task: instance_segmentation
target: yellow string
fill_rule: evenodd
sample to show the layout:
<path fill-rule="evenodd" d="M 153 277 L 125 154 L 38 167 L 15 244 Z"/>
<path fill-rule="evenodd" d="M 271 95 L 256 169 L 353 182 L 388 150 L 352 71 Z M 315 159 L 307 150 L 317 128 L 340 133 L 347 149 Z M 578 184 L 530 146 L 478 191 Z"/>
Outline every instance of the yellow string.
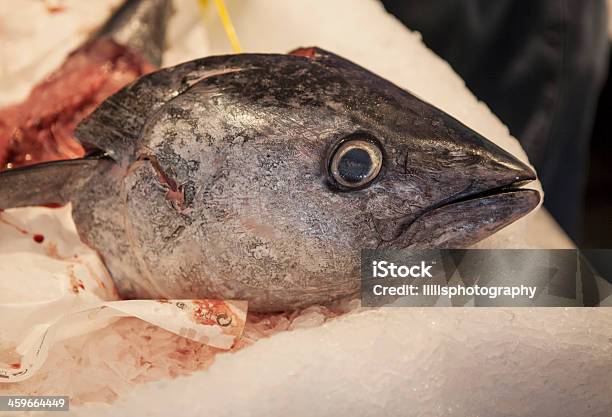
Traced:
<path fill-rule="evenodd" d="M 232 48 L 235 53 L 241 53 L 242 51 L 239 40 L 226 7 L 224 0 L 214 0 L 217 10 L 218 14 L 223 26 Z M 199 0 L 200 8 L 203 15 L 204 15 L 204 11 L 208 3 L 208 0 Z"/>

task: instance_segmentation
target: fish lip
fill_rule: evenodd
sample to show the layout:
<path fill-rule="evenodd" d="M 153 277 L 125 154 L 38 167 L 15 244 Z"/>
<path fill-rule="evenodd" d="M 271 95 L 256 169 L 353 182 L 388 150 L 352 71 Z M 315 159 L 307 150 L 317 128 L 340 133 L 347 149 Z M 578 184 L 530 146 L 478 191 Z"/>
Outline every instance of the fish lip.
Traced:
<path fill-rule="evenodd" d="M 401 228 L 401 232 L 393 239 L 386 241 L 380 241 L 383 246 L 391 245 L 403 236 L 410 232 L 411 227 L 427 216 L 438 210 L 456 205 L 490 199 L 496 197 L 502 198 L 505 195 L 515 195 L 521 193 L 525 194 L 526 202 L 530 196 L 537 194 L 537 198 L 529 209 L 519 217 L 521 217 L 532 211 L 541 203 L 541 194 L 539 190 L 528 188 L 523 188 L 523 186 L 536 180 L 537 178 L 534 172 L 530 170 L 531 176 L 520 178 L 512 182 L 483 191 L 470 193 L 469 194 L 453 196 L 428 207 L 420 212 Z M 507 225 L 515 221 L 516 219 L 506 224 Z"/>
<path fill-rule="evenodd" d="M 512 183 L 507 185 L 493 188 L 482 192 L 478 192 L 456 198 L 450 198 L 438 204 L 431 206 L 420 213 L 402 226 L 398 235 L 390 240 L 379 240 L 378 249 L 384 249 L 463 248 L 468 247 L 486 238 L 523 217 L 534 210 L 541 203 L 541 193 L 537 190 L 519 187 Z"/>
<path fill-rule="evenodd" d="M 429 207 L 417 216 L 415 220 L 421 217 L 427 213 L 450 205 L 491 197 L 521 191 L 533 191 L 540 194 L 538 190 L 521 187 L 533 181 L 520 181 L 511 185 L 496 187 L 482 192 L 478 192 L 455 198 L 449 199 L 435 205 Z"/>
<path fill-rule="evenodd" d="M 417 215 L 413 220 L 411 224 L 429 212 L 454 204 L 480 199 L 517 191 L 523 191 L 527 190 L 536 192 L 540 194 L 538 190 L 524 188 L 522 187 L 537 180 L 537 175 L 530 167 L 523 165 L 521 173 L 515 177 L 512 181 L 483 191 L 479 191 L 465 194 L 460 193 L 457 195 L 452 196 L 428 207 Z"/>

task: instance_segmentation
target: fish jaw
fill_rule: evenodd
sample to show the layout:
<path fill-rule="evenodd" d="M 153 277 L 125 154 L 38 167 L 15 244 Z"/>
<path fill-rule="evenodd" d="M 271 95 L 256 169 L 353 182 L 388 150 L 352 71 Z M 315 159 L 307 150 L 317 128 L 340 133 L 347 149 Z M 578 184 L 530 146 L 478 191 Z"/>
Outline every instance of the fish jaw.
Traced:
<path fill-rule="evenodd" d="M 161 65 L 164 48 L 167 23 L 172 14 L 172 0 L 127 0 L 118 8 L 98 31 L 93 34 L 92 39 L 107 37 L 111 38 L 120 44 L 131 47 L 142 55 L 152 64 L 158 67 Z"/>
<path fill-rule="evenodd" d="M 381 247 L 424 248 L 464 248 L 472 245 L 482 240 L 521 218 L 537 207 L 540 202 L 540 194 L 537 190 L 525 189 L 509 189 L 482 196 L 449 203 L 425 212 L 410 224 L 400 238 L 390 242 L 385 242 Z"/>

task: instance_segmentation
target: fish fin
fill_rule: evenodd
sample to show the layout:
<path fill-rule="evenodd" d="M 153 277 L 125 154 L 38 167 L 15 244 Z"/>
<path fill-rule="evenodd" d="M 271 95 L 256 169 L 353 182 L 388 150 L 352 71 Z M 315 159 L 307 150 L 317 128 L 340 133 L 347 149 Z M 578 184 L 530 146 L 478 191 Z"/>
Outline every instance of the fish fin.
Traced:
<path fill-rule="evenodd" d="M 126 0 L 111 16 L 99 30 L 93 34 L 92 39 L 103 37 L 110 37 L 120 44 L 128 46 L 139 52 L 153 65 L 160 66 L 165 42 L 167 24 L 173 12 L 171 0 Z"/>
<path fill-rule="evenodd" d="M 79 189 L 98 165 L 103 161 L 108 162 L 104 157 L 96 156 L 92 156 L 78 159 L 53 161 L 7 170 L 0 173 L 0 209 L 4 209 L 27 206 L 50 205 L 64 205 L 74 198 Z"/>
<path fill-rule="evenodd" d="M 305 57 L 322 64 L 332 70 L 342 69 L 343 73 L 351 72 L 355 80 L 356 79 L 377 79 L 389 84 L 392 85 L 391 83 L 378 75 L 357 64 L 356 63 L 336 54 L 320 48 L 318 47 L 300 47 L 288 53 L 291 55 Z"/>
<path fill-rule="evenodd" d="M 300 47 L 289 52 L 289 56 L 290 55 L 300 56 L 310 58 L 316 60 L 325 60 L 349 63 L 353 65 L 357 65 L 350 61 L 338 55 L 321 48 L 312 46 L 314 47 Z"/>

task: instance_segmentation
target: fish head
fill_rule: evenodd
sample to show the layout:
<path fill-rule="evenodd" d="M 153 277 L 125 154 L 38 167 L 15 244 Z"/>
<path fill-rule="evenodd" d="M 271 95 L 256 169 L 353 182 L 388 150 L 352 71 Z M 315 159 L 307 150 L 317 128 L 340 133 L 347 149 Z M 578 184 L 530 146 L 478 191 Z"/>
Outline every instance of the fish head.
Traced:
<path fill-rule="evenodd" d="M 147 274 L 162 296 L 176 298 L 198 296 L 247 299 L 254 310 L 280 310 L 323 302 L 358 291 L 361 248 L 464 247 L 481 240 L 532 210 L 539 202 L 539 192 L 517 187 L 536 178 L 531 168 L 448 115 L 389 82 L 352 63 L 318 48 L 309 55 L 250 54 L 212 58 L 223 63 L 214 70 L 200 72 L 181 93 L 172 97 L 148 117 L 140 135 L 141 144 L 124 180 L 127 231 Z"/>

